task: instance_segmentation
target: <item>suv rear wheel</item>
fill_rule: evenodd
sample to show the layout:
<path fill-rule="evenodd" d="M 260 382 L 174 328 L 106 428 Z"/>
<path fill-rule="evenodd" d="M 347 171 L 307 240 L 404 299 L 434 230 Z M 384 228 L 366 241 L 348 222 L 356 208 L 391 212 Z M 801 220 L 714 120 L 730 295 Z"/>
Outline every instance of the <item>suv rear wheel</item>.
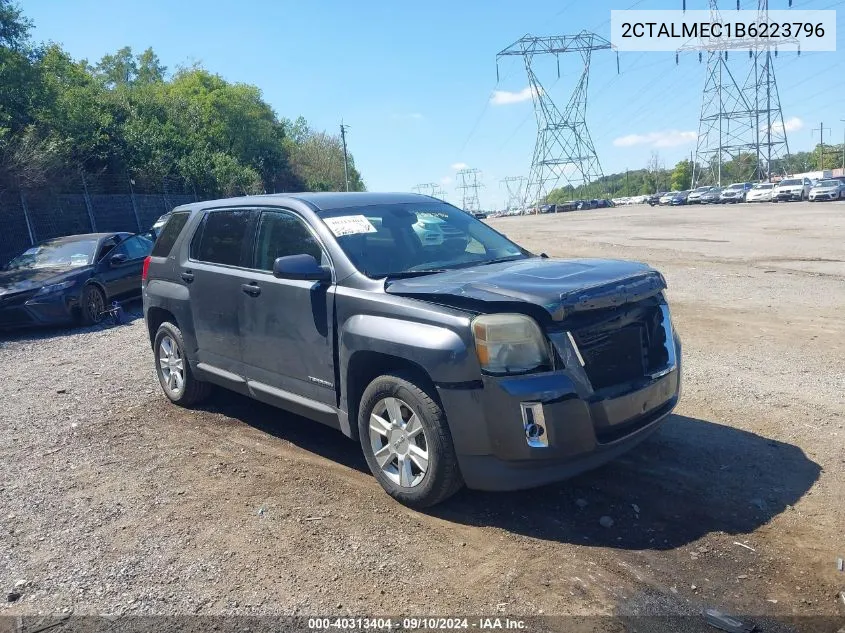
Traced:
<path fill-rule="evenodd" d="M 158 328 L 154 342 L 154 349 L 156 372 L 165 395 L 173 402 L 181 406 L 190 406 L 199 402 L 210 394 L 211 384 L 195 379 L 185 353 L 185 346 L 181 331 L 174 323 L 164 322 Z"/>
<path fill-rule="evenodd" d="M 358 424 L 360 441 L 367 463 L 375 477 L 386 492 L 403 504 L 420 508 L 435 505 L 457 492 L 463 484 L 445 414 L 431 394 L 413 382 L 413 376 L 398 373 L 376 377 L 365 390 L 360 403 Z"/>

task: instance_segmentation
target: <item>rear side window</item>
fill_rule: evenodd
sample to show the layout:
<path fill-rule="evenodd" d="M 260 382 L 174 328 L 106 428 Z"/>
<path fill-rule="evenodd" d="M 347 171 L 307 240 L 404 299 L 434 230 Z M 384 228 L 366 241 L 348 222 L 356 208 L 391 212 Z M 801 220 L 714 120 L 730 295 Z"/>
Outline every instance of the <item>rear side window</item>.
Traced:
<path fill-rule="evenodd" d="M 204 220 L 199 233 L 192 242 L 191 249 L 191 255 L 194 259 L 205 262 L 234 266 L 242 266 L 244 246 L 247 242 L 252 224 L 253 212 L 246 210 L 211 211 Z"/>
<path fill-rule="evenodd" d="M 152 250 L 151 255 L 155 257 L 168 257 L 182 229 L 186 223 L 189 217 L 189 212 L 180 212 L 172 215 L 166 223 L 158 237 Z"/>

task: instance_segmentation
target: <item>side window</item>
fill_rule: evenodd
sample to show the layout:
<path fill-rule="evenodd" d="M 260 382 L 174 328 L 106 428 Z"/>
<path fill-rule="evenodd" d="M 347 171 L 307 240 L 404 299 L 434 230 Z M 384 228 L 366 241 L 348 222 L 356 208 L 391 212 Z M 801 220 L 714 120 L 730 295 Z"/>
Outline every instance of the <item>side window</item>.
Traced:
<path fill-rule="evenodd" d="M 243 266 L 242 255 L 244 246 L 249 235 L 253 212 L 246 210 L 228 210 L 224 211 L 212 211 L 206 216 L 198 234 L 191 246 L 191 256 L 200 261 L 235 266 Z"/>
<path fill-rule="evenodd" d="M 152 244 L 145 238 L 139 236 L 135 236 L 128 239 L 121 244 L 114 252 L 125 252 L 129 260 L 134 260 L 143 258 L 150 254 Z"/>
<path fill-rule="evenodd" d="M 97 254 L 96 261 L 102 261 L 106 256 L 112 252 L 117 243 L 117 239 L 111 238 L 103 241 Z M 114 252 L 118 252 L 116 249 Z"/>
<path fill-rule="evenodd" d="M 260 218 L 254 256 L 253 267 L 260 270 L 272 271 L 275 258 L 292 255 L 309 254 L 322 264 L 329 263 L 319 243 L 315 238 L 301 219 L 290 213 L 282 211 L 271 211 L 262 213 Z"/>
<path fill-rule="evenodd" d="M 168 257 L 178 237 L 186 223 L 189 217 L 189 212 L 179 212 L 172 215 L 161 230 L 150 255 L 157 257 Z"/>

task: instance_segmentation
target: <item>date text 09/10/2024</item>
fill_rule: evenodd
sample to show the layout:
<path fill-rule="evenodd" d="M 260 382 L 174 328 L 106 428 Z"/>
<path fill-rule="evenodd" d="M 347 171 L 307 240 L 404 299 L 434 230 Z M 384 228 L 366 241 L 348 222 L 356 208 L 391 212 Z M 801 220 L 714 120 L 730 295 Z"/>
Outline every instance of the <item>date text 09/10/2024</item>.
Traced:
<path fill-rule="evenodd" d="M 445 617 L 365 618 L 361 617 L 308 618 L 308 630 L 312 631 L 329 630 L 350 630 L 354 631 L 365 630 L 423 631 L 438 630 L 474 630 L 483 631 L 506 630 L 526 630 L 526 624 L 523 620 L 505 617 L 477 617 L 473 618 Z"/>

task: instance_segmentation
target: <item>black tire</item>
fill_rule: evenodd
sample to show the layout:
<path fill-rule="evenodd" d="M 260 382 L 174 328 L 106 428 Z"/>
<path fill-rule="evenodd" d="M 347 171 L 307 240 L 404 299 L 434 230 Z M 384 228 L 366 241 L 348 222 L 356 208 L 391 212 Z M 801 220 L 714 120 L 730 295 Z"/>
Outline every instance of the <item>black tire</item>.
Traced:
<path fill-rule="evenodd" d="M 358 426 L 360 441 L 366 461 L 375 478 L 388 494 L 401 503 L 414 508 L 426 508 L 441 502 L 456 493 L 464 484 L 460 471 L 445 413 L 431 393 L 417 384 L 414 376 L 400 372 L 393 375 L 382 375 L 373 380 L 363 393 L 359 407 Z M 428 459 L 428 466 L 420 482 L 412 486 L 401 486 L 390 478 L 379 465 L 376 459 L 370 432 L 370 418 L 377 405 L 386 398 L 399 398 L 421 422 Z"/>
<path fill-rule="evenodd" d="M 83 289 L 81 294 L 79 310 L 79 322 L 85 326 L 91 326 L 101 323 L 105 317 L 106 303 L 106 297 L 102 290 L 97 286 L 93 284 L 88 284 Z"/>
<path fill-rule="evenodd" d="M 180 406 L 189 407 L 207 398 L 211 391 L 211 384 L 198 380 L 193 374 L 185 351 L 186 349 L 182 333 L 176 325 L 170 322 L 164 322 L 159 327 L 156 334 L 153 347 L 156 372 L 163 391 L 172 402 Z M 162 357 L 165 356 L 164 349 L 169 346 L 165 342 L 166 338 L 175 350 L 181 360 L 182 382 L 180 386 L 177 381 L 171 382 L 169 375 L 173 370 L 168 369 L 168 376 L 165 375 L 165 369 L 162 363 Z M 172 385 L 176 382 L 175 389 Z"/>

